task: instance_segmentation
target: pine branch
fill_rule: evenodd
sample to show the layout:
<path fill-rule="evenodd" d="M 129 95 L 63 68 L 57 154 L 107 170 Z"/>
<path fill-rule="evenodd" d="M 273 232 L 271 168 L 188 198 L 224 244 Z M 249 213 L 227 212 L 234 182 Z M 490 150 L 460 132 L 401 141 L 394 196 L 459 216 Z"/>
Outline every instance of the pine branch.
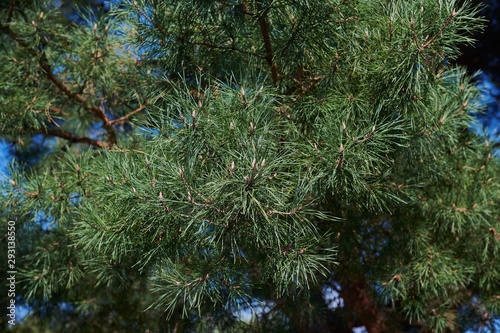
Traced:
<path fill-rule="evenodd" d="M 298 35 L 300 26 L 305 17 L 305 15 L 300 18 L 298 24 L 295 24 L 295 20 L 294 19 L 295 28 L 292 34 L 292 35 L 281 52 L 281 54 L 285 54 L 285 53 Z M 342 0 L 338 5 L 334 7 L 324 16 L 324 20 L 327 20 L 329 16 L 347 1 L 348 0 Z M 338 23 L 342 23 L 346 21 L 357 19 L 358 18 L 353 18 L 349 17 L 342 21 L 335 21 Z M 310 23 L 303 29 L 301 30 L 306 30 L 314 23 Z"/>
<path fill-rule="evenodd" d="M 102 141 L 93 139 L 87 137 L 79 136 L 67 131 L 58 129 L 41 129 L 38 133 L 46 135 L 53 136 L 65 139 L 71 142 L 82 143 L 91 145 L 98 148 L 102 148 L 106 146 L 105 145 Z"/>
<path fill-rule="evenodd" d="M 327 1 L 131 1 L 118 21 L 127 24 L 139 61 L 125 52 L 115 63 L 110 44 L 102 45 L 92 27 L 75 28 L 70 35 L 60 30 L 60 13 L 52 10 L 42 25 L 36 20 L 41 8 L 20 8 L 19 1 L 8 0 L 2 15 L 18 22 L 0 25 L 7 48 L 0 51 L 3 58 L 23 57 L 2 67 L 10 90 L 3 95 L 1 116 L 10 135 L 38 133 L 57 138 L 70 153 L 44 156 L 30 175 L 14 168 L 3 209 L 20 220 L 56 223 L 57 229 L 44 230 L 43 239 L 30 228 L 18 228 L 34 244 L 26 249 L 23 277 L 30 295 L 37 300 L 73 302 L 70 295 L 102 305 L 101 288 L 123 287 L 148 297 L 141 305 L 172 309 L 178 330 L 197 330 L 201 317 L 209 330 L 221 324 L 222 314 L 254 297 L 270 305 L 255 317 L 255 328 L 263 332 L 282 329 L 271 319 L 279 312 L 291 330 L 333 331 L 343 322 L 346 330 L 361 325 L 374 332 L 384 332 L 398 326 L 444 332 L 460 324 L 457 308 L 475 298 L 481 309 L 472 320 L 480 323 L 490 320 L 482 314 L 494 312 L 498 286 L 478 281 L 495 278 L 500 232 L 498 226 L 498 157 L 494 154 L 500 143 L 485 141 L 471 132 L 460 131 L 472 120 L 478 91 L 465 72 L 443 64 L 441 78 L 421 68 L 440 62 L 442 47 L 454 51 L 481 22 L 467 6 L 451 10 L 455 0 L 422 4 L 409 0 L 361 2 L 343 0 Z M 130 130 L 130 139 L 102 154 L 97 151 L 112 142 L 117 128 L 154 106 L 150 121 Z M 325 286 L 331 285 L 345 304 L 331 316 L 312 322 L 317 310 L 324 307 Z M 119 298 L 107 301 L 120 328 L 129 309 L 119 308 L 138 294 L 119 293 Z M 128 322 L 142 332 L 141 323 L 168 318 L 151 308 Z M 119 96 L 133 94 L 128 74 L 145 75 L 141 93 L 127 100 Z M 70 236 L 72 255 L 62 257 L 63 245 L 54 250 L 43 241 L 58 242 Z M 87 129 L 87 121 L 108 132 L 96 137 Z M 150 73 L 140 70 L 149 53 L 155 60 L 149 61 Z M 185 68 L 189 79 L 174 74 Z M 336 256 L 345 269 L 334 269 Z M 71 261 L 87 268 L 79 273 Z M 226 330 L 240 331 L 229 322 Z M 60 63 L 57 55 L 71 55 Z M 193 77 L 198 68 L 203 78 Z"/>
<path fill-rule="evenodd" d="M 146 14 L 140 7 L 139 8 L 137 4 L 134 0 L 133 4 L 143 17 L 147 20 L 156 28 L 164 34 L 192 45 L 198 45 L 205 46 L 209 48 L 229 50 L 230 51 L 235 51 L 246 54 L 254 56 L 259 58 L 266 59 L 266 57 L 259 54 L 241 49 L 233 46 L 229 47 L 218 45 L 213 44 L 205 42 L 201 42 L 191 41 L 181 35 L 177 35 L 173 33 L 167 31 L 160 26 L 148 16 Z"/>
<path fill-rule="evenodd" d="M 70 88 L 53 73 L 53 68 L 49 64 L 45 54 L 41 55 L 39 63 L 47 78 L 66 96 L 80 103 L 92 114 L 101 120 L 108 134 L 108 141 L 107 145 L 111 147 L 116 144 L 116 130 L 112 125 L 103 108 L 92 105 L 92 103 L 80 94 L 75 92 Z M 11 30 L 9 26 L 0 24 L 0 29 L 24 48 L 34 57 L 38 57 L 38 53 L 30 47 L 27 43 Z"/>
<path fill-rule="evenodd" d="M 221 0 L 217 0 L 215 1 L 227 7 L 229 7 L 239 12 L 249 16 L 252 17 L 256 17 L 256 14 L 247 10 L 243 9 L 244 7 L 240 5 L 233 5 Z"/>
<path fill-rule="evenodd" d="M 291 37 L 285 45 L 285 46 L 281 52 L 281 54 L 285 54 L 285 53 L 289 47 L 298 35 L 299 29 L 301 24 L 305 17 L 305 15 L 300 18 L 299 22 L 295 26 L 294 32 L 293 32 Z M 341 6 L 346 2 L 346 0 L 342 0 L 338 5 L 334 7 L 324 16 L 324 20 L 327 20 L 332 13 L 334 12 Z M 346 18 L 345 20 L 341 21 L 334 21 L 337 23 L 342 23 L 346 21 L 351 20 L 357 19 L 357 17 L 353 17 L 355 18 Z M 314 23 L 310 23 L 305 28 L 300 30 L 306 30 Z"/>
<path fill-rule="evenodd" d="M 435 39 L 440 35 L 442 35 L 447 26 L 451 23 L 452 19 L 458 14 L 455 9 L 453 9 L 447 20 L 444 24 L 440 29 L 440 31 L 433 36 L 430 40 L 423 45 L 422 46 L 422 50 L 426 48 L 428 46 L 432 45 Z"/>
<path fill-rule="evenodd" d="M 117 143 L 116 134 L 116 130 L 108 117 L 105 110 L 101 107 L 93 106 L 91 102 L 84 97 L 82 95 L 72 91 L 67 85 L 60 80 L 54 75 L 52 67 L 45 62 L 41 62 L 41 66 L 45 73 L 48 79 L 56 85 L 65 95 L 74 100 L 84 105 L 87 110 L 98 118 L 103 122 L 103 126 L 106 130 L 108 134 L 108 147 L 112 147 Z"/>

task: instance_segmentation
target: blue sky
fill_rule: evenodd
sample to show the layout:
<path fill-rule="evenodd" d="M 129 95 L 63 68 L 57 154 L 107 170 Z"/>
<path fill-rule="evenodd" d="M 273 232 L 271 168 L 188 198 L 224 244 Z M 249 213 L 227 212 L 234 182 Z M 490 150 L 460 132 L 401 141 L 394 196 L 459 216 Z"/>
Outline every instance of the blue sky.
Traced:
<path fill-rule="evenodd" d="M 11 159 L 8 154 L 6 141 L 2 139 L 0 139 L 0 175 L 6 175 L 7 173 L 7 165 L 10 163 Z M 4 177 L 0 176 L 0 180 Z"/>

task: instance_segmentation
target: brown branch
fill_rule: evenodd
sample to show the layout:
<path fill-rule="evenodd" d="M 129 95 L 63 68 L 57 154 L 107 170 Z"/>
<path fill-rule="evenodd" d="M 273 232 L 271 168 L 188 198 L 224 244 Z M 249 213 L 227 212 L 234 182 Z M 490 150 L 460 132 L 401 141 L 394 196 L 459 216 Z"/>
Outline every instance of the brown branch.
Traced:
<path fill-rule="evenodd" d="M 39 60 L 40 65 L 48 80 L 52 82 L 64 95 L 84 105 L 87 110 L 98 118 L 103 121 L 103 125 L 108 134 L 109 141 L 107 146 L 113 146 L 116 142 L 116 130 L 112 125 L 103 108 L 94 105 L 80 94 L 76 93 L 57 77 L 53 72 L 52 67 L 43 53 Z M 33 56 L 38 57 L 38 53 L 30 47 L 27 43 L 11 30 L 9 26 L 0 24 L 0 29 L 24 48 Z"/>
<path fill-rule="evenodd" d="M 290 215 L 288 216 L 294 215 L 299 211 L 302 209 L 302 203 L 300 206 L 296 208 L 289 212 L 274 211 L 268 210 L 266 213 L 269 215 L 277 214 L 280 215 Z"/>
<path fill-rule="evenodd" d="M 373 126 L 371 132 L 363 136 L 363 138 L 361 139 L 356 140 L 353 145 L 354 146 L 358 144 L 368 140 L 372 138 L 374 136 L 375 130 L 375 126 Z"/>
<path fill-rule="evenodd" d="M 419 46 L 418 39 L 417 41 L 418 35 L 416 34 L 415 27 L 415 23 L 412 17 L 410 24 L 411 28 L 412 28 L 414 40 L 419 50 L 422 51 L 428 46 L 432 45 L 437 37 L 443 33 L 446 28 L 451 22 L 452 20 L 458 13 L 457 13 L 454 8 L 452 12 L 449 16 L 447 20 L 444 24 L 440 29 L 439 32 L 434 35 L 430 40 L 426 42 L 426 41 L 429 36 L 428 36 L 423 40 L 423 44 Z M 434 20 L 433 18 L 429 24 L 431 24 Z"/>
<path fill-rule="evenodd" d="M 57 86 L 65 95 L 74 100 L 84 105 L 88 112 L 94 115 L 102 121 L 108 135 L 108 146 L 112 146 L 116 144 L 116 129 L 112 125 L 103 108 L 94 105 L 84 97 L 80 94 L 74 92 L 63 82 L 56 77 L 53 72 L 51 66 L 44 62 L 41 62 L 41 68 L 45 71 L 47 78 Z"/>
<path fill-rule="evenodd" d="M 342 1 L 329 12 L 327 14 L 325 17 L 325 18 L 329 16 L 342 5 L 347 1 L 345 0 Z"/>
<path fill-rule="evenodd" d="M 38 133 L 46 135 L 53 136 L 65 139 L 71 142 L 82 143 L 88 144 L 93 146 L 96 147 L 101 148 L 105 146 L 105 145 L 102 141 L 93 139 L 86 137 L 79 136 L 67 131 L 58 129 L 41 129 Z"/>
<path fill-rule="evenodd" d="M 440 128 L 446 118 L 445 114 L 438 122 L 434 127 L 424 132 L 421 132 L 420 135 L 424 135 L 427 136 L 431 135 L 434 131 Z"/>
<path fill-rule="evenodd" d="M 259 19 L 261 31 L 264 42 L 266 52 L 266 56 L 265 58 L 267 62 L 271 69 L 271 76 L 273 81 L 273 85 L 276 86 L 278 79 L 278 74 L 277 67 L 275 63 L 273 63 L 273 56 L 274 58 L 271 42 L 270 36 L 268 28 L 268 23 L 266 17 L 270 10 L 269 6 L 260 17 L 259 15 Z"/>
<path fill-rule="evenodd" d="M 317 154 L 317 155 L 320 159 L 325 160 L 325 159 L 322 155 L 321 157 L 321 152 L 318 150 L 317 145 L 316 143 L 312 143 L 310 144 L 314 147 L 313 148 Z"/>
<path fill-rule="evenodd" d="M 339 158 L 336 162 L 337 164 L 337 168 L 338 166 L 341 170 L 344 163 L 344 148 L 342 142 L 340 143 L 339 152 Z"/>
<path fill-rule="evenodd" d="M 11 185 L 15 187 L 17 190 L 26 194 L 28 198 L 37 198 L 40 193 L 38 188 L 36 192 L 33 193 L 29 192 L 28 192 L 19 187 L 17 183 L 13 180 L 11 179 L 10 181 Z"/>
<path fill-rule="evenodd" d="M 57 107 L 53 106 L 49 108 L 49 111 L 60 114 L 65 114 L 65 111 Z"/>
<path fill-rule="evenodd" d="M 442 34 L 445 28 L 449 25 L 451 21 L 457 14 L 457 13 L 454 8 L 452 12 L 445 23 L 440 29 L 440 31 L 431 38 L 428 42 L 421 46 L 424 48 L 432 44 L 435 39 L 438 35 Z"/>
<path fill-rule="evenodd" d="M 147 108 L 147 103 L 141 106 L 137 109 L 124 116 L 110 121 L 110 125 L 114 125 L 118 123 L 120 123 L 126 120 L 132 116 L 133 115 L 142 111 Z"/>
<path fill-rule="evenodd" d="M 424 50 L 424 46 L 419 45 L 418 40 L 418 36 L 415 30 L 415 23 L 413 17 L 412 17 L 410 22 L 410 26 L 411 28 L 413 33 L 413 37 L 417 47 L 420 51 L 422 51 Z"/>
<path fill-rule="evenodd" d="M 109 123 L 109 120 L 105 114 L 105 111 L 101 108 L 96 106 L 92 106 L 90 102 L 85 98 L 81 95 L 73 91 L 64 83 L 57 78 L 54 74 L 51 66 L 45 63 L 41 63 L 41 66 L 45 73 L 48 79 L 56 85 L 65 95 L 78 102 L 84 105 L 87 110 L 94 115 L 105 122 L 105 123 Z"/>
<path fill-rule="evenodd" d="M 7 23 L 10 23 L 12 18 L 14 8 L 15 4 L 15 0 L 12 0 L 9 8 L 7 20 Z"/>
<path fill-rule="evenodd" d="M 466 209 L 468 208 L 464 208 L 456 207 L 457 206 L 453 203 L 452 202 L 452 206 L 456 212 L 463 213 L 469 212 L 470 211 L 474 211 L 476 209 L 477 205 L 477 203 L 474 204 L 472 208 Z"/>
<path fill-rule="evenodd" d="M 29 45 L 12 31 L 8 25 L 6 25 L 0 24 L 0 30 L 1 30 L 18 43 L 23 47 L 26 48 L 29 53 L 33 56 L 37 56 L 37 53 L 29 47 Z"/>
<path fill-rule="evenodd" d="M 489 230 L 494 236 L 499 242 L 500 240 L 500 235 L 496 230 L 495 228 L 489 228 Z M 496 298 L 500 298 L 500 296 L 495 296 Z"/>

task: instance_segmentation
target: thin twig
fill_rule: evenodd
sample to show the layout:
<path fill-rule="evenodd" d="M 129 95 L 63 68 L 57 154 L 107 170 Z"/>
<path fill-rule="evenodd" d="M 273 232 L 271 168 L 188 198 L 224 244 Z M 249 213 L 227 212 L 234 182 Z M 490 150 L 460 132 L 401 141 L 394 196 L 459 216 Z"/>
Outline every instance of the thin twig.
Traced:
<path fill-rule="evenodd" d="M 147 103 L 146 103 L 135 110 L 124 116 L 110 121 L 110 125 L 112 125 L 123 122 L 124 121 L 131 117 L 131 116 L 144 110 L 148 106 Z"/>
<path fill-rule="evenodd" d="M 438 33 L 433 36 L 428 42 L 421 46 L 424 48 L 430 45 L 438 35 L 442 34 L 445 28 L 449 25 L 451 21 L 457 14 L 457 13 L 454 8 L 452 12 L 449 16 L 447 20 Z"/>

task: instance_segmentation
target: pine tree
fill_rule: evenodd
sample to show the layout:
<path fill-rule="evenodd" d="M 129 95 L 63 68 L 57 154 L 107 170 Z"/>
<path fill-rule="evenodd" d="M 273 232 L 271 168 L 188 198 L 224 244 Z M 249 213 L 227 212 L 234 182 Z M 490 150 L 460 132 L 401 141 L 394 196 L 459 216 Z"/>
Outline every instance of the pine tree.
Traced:
<path fill-rule="evenodd" d="M 21 150 L 43 140 L 43 153 L 35 163 L 12 167 L 2 184 L 2 229 L 12 219 L 17 225 L 19 286 L 21 300 L 34 308 L 21 329 L 30 325 L 41 330 L 114 331 L 174 331 L 349 332 L 362 325 L 370 332 L 429 331 L 445 332 L 492 326 L 500 316 L 500 222 L 498 142 L 468 130 L 475 114 L 482 111 L 478 89 L 464 69 L 453 65 L 461 46 L 472 44 L 471 34 L 485 24 L 477 15 L 479 9 L 464 1 L 272 0 L 214 0 L 164 1 L 136 0 L 107 10 L 78 8 L 80 22 L 70 21 L 53 1 L 3 3 L 0 14 L 1 134 Z M 327 298 L 336 291 L 343 300 L 342 307 L 331 307 Z M 244 322 L 239 311 L 254 309 L 252 320 Z"/>

